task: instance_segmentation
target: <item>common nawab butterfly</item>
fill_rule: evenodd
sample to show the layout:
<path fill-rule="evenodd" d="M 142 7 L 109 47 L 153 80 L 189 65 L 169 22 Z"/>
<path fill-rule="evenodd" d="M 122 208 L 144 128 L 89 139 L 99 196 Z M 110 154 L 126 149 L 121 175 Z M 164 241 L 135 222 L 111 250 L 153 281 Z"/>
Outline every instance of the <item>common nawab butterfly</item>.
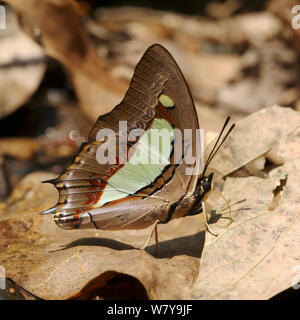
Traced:
<path fill-rule="evenodd" d="M 139 229 L 154 225 L 144 249 L 155 231 L 157 241 L 157 223 L 166 223 L 172 219 L 198 214 L 205 210 L 204 199 L 212 188 L 213 173 L 205 175 L 208 165 L 235 125 L 233 124 L 221 140 L 224 131 L 229 121 L 229 116 L 205 164 L 201 166 L 204 156 L 199 151 L 204 144 L 199 137 L 199 128 L 197 115 L 191 94 L 182 73 L 170 53 L 162 45 L 155 44 L 148 48 L 137 65 L 124 99 L 110 113 L 100 116 L 89 134 L 88 142 L 82 144 L 71 165 L 64 170 L 57 179 L 46 181 L 55 185 L 59 192 L 59 199 L 56 206 L 42 212 L 42 214 L 54 214 L 54 220 L 58 226 L 66 229 L 85 228 L 93 228 L 106 230 Z M 112 150 L 117 151 L 115 161 L 102 161 L 105 156 L 105 149 L 107 154 Z M 132 161 L 138 159 L 146 160 L 150 152 L 155 159 L 162 158 L 164 161 Z M 167 145 L 162 146 L 162 142 L 156 143 L 158 134 L 160 139 L 168 136 Z M 127 125 L 120 131 L 120 123 Z M 99 132 L 103 134 L 103 130 L 107 134 L 99 138 Z M 139 130 L 142 130 L 142 134 L 131 134 Z M 184 133 L 189 133 L 188 139 Z M 122 152 L 123 158 L 118 155 Z M 209 231 L 206 217 L 206 226 Z"/>

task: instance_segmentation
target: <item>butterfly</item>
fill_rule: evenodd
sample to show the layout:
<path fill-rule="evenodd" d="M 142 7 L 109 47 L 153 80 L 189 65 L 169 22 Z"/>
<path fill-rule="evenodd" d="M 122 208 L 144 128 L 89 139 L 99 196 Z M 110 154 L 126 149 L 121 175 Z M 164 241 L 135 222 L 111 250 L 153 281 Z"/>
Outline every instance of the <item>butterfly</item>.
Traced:
<path fill-rule="evenodd" d="M 99 117 L 89 134 L 88 141 L 82 144 L 78 152 L 73 158 L 71 165 L 64 169 L 57 179 L 45 181 L 52 184 L 59 190 L 59 201 L 54 207 L 44 211 L 40 214 L 53 214 L 55 223 L 64 229 L 91 228 L 106 230 L 141 229 L 153 225 L 152 231 L 144 247 L 145 249 L 155 230 L 157 244 L 158 243 L 157 224 L 166 223 L 175 218 L 199 214 L 205 210 L 204 200 L 213 187 L 213 172 L 206 176 L 206 172 L 209 164 L 234 127 L 233 123 L 221 141 L 223 133 L 229 121 L 228 117 L 204 166 L 203 148 L 204 144 L 192 96 L 182 73 L 170 53 L 161 45 L 155 44 L 148 48 L 136 67 L 128 89 L 123 100 L 110 112 Z M 206 217 L 206 226 L 209 230 Z"/>

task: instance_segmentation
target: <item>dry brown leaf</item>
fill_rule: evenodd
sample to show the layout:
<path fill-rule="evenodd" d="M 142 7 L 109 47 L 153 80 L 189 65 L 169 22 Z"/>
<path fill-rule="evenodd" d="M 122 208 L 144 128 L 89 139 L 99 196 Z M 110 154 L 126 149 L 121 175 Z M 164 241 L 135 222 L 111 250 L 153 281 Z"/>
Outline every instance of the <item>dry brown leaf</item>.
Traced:
<path fill-rule="evenodd" d="M 249 41 L 255 44 L 274 38 L 280 31 L 282 26 L 280 20 L 275 17 L 270 13 L 266 11 L 266 12 L 251 13 L 237 16 L 234 22 L 238 27 L 241 34 L 244 34 L 245 38 Z"/>
<path fill-rule="evenodd" d="M 293 269 L 300 264 L 300 213 L 299 209 L 300 187 L 300 157 L 272 171 L 268 179 L 262 179 L 254 177 L 240 178 L 227 178 L 223 193 L 232 205 L 233 215 L 233 223 L 225 229 L 220 229 L 221 222 L 212 225 L 213 230 L 221 234 L 216 238 L 207 234 L 201 262 L 199 275 L 191 294 L 192 299 L 268 299 L 293 285 Z M 286 182 L 277 206 L 270 208 L 274 196 L 273 192 L 279 184 L 280 180 Z M 224 202 L 218 204 L 216 208 L 217 211 L 224 207 Z M 245 201 L 241 202 L 245 196 Z"/>
<path fill-rule="evenodd" d="M 300 166 L 300 159 L 296 145 L 299 134 L 300 114 L 290 109 L 275 106 L 260 111 L 238 122 L 237 126 L 229 142 L 217 156 L 213 165 L 225 175 L 243 166 L 248 161 L 248 167 L 252 158 L 259 162 L 263 161 L 263 155 L 275 145 L 285 164 L 269 172 L 268 178 L 249 177 L 239 178 L 227 178 L 223 190 L 224 195 L 231 204 L 233 222 L 229 227 L 223 228 L 228 222 L 228 208 L 222 199 L 214 206 L 210 219 L 212 230 L 220 235 L 216 238 L 207 232 L 198 278 L 192 290 L 191 297 L 195 299 L 268 299 L 293 285 L 293 268 L 299 264 L 300 258 L 300 218 L 299 214 Z M 262 163 L 258 163 L 257 169 L 263 169 Z"/>
<path fill-rule="evenodd" d="M 59 1 L 51 0 L 44 1 L 34 0 L 19 1 L 13 0 L 5 0 L 12 7 L 19 16 L 23 29 L 34 39 L 43 45 L 43 48 L 48 55 L 56 59 L 66 67 L 71 77 L 78 97 L 83 110 L 92 121 L 95 121 L 99 115 L 109 112 L 119 102 L 126 89 L 125 84 L 117 79 L 112 78 L 107 69 L 105 63 L 98 57 L 94 46 L 85 28 L 81 17 L 72 3 L 66 0 Z"/>
<path fill-rule="evenodd" d="M 35 294 L 46 299 L 64 299 L 81 296 L 95 284 L 103 288 L 109 280 L 119 274 L 125 274 L 136 278 L 151 299 L 201 299 L 220 298 L 227 299 L 244 298 L 267 299 L 290 286 L 292 280 L 291 269 L 299 260 L 299 178 L 300 161 L 298 157 L 271 172 L 266 180 L 257 177 L 237 178 L 226 178 L 224 193 L 231 204 L 233 222 L 228 228 L 219 228 L 229 221 L 223 217 L 229 215 L 222 199 L 212 208 L 210 220 L 211 228 L 219 233 L 217 239 L 206 232 L 205 248 L 202 254 L 205 232 L 198 215 L 175 220 L 165 225 L 159 225 L 160 248 L 155 255 L 153 244 L 144 251 L 137 250 L 145 241 L 151 229 L 122 231 L 82 230 L 63 230 L 57 227 L 50 216 L 39 216 L 39 212 L 54 205 L 57 200 L 57 193 L 53 186 L 41 184 L 41 180 L 53 178 L 53 174 L 37 172 L 26 176 L 14 190 L 7 204 L 0 213 L 1 249 L 0 264 L 4 265 L 8 276 Z M 295 131 L 300 122 L 298 113 L 290 109 L 275 106 L 261 111 L 238 122 L 237 126 L 230 143 L 225 145 L 221 155 L 214 163 L 224 167 L 223 176 L 260 157 L 281 139 Z M 262 165 L 254 166 L 257 171 Z"/>
<path fill-rule="evenodd" d="M 186 55 L 186 63 L 182 66 L 185 66 L 184 73 L 187 78 L 192 89 L 194 99 L 198 99 L 201 101 L 215 102 L 217 92 L 231 80 L 231 79 L 236 78 L 240 71 L 242 66 L 241 59 L 238 55 L 230 54 L 214 54 L 187 52 Z"/>
<path fill-rule="evenodd" d="M 218 172 L 221 176 L 225 176 L 237 170 L 243 166 L 267 153 L 281 138 L 293 133 L 300 124 L 300 113 L 289 108 L 285 108 L 277 106 L 272 107 L 263 109 L 239 121 L 232 133 L 227 140 L 224 145 L 216 155 L 210 166 L 212 170 Z M 205 151 L 206 158 L 207 157 L 215 142 L 215 139 Z"/>
<path fill-rule="evenodd" d="M 292 8 L 300 3 L 296 0 L 274 0 L 269 2 L 267 6 L 269 11 L 275 16 L 282 21 L 282 23 L 285 27 L 286 28 L 282 28 L 283 33 L 285 37 L 291 40 L 291 45 L 297 49 L 300 50 L 300 31 L 298 28 L 294 28 L 292 27 L 293 21 L 292 21 L 295 16 L 296 18 L 296 13 L 292 13 Z M 297 22 L 297 17 L 296 19 L 296 24 Z"/>
<path fill-rule="evenodd" d="M 239 44 L 249 42 L 257 43 L 263 41 L 276 37 L 281 30 L 281 21 L 268 12 L 255 12 L 217 20 L 209 19 L 199 16 L 182 15 L 177 13 L 165 11 L 154 10 L 146 8 L 133 7 L 104 8 L 99 8 L 95 13 L 95 18 L 108 28 L 115 31 L 120 29 L 125 30 L 127 24 L 137 20 L 139 24 L 149 25 L 152 29 L 161 31 L 155 33 L 157 37 L 162 36 L 169 35 L 170 38 L 174 38 L 177 42 L 190 48 L 197 48 L 202 41 L 209 40 L 219 43 L 224 43 Z"/>
<path fill-rule="evenodd" d="M 8 155 L 14 157 L 18 159 L 27 160 L 31 158 L 32 158 L 35 153 L 40 147 L 40 145 L 37 139 L 29 138 L 1 138 L 0 141 L 0 156 L 4 155 Z"/>
<path fill-rule="evenodd" d="M 227 82 L 218 92 L 216 99 L 219 105 L 228 109 L 249 114 L 258 110 L 266 106 L 270 106 L 275 104 L 288 105 L 297 100 L 298 96 L 296 63 L 297 59 L 297 53 L 288 45 L 276 39 L 271 41 L 264 42 L 258 46 L 253 46 L 249 48 L 241 58 L 242 62 L 241 71 L 242 77 L 236 77 L 232 83 Z M 287 90 L 287 86 L 292 88 Z"/>
<path fill-rule="evenodd" d="M 37 45 L 27 36 L 21 31 L 1 40 L 0 45 L 0 114 L 0 118 L 4 117 L 13 112 L 28 100 L 38 87 L 42 79 L 46 67 L 44 59 L 45 57 L 41 48 Z"/>
<path fill-rule="evenodd" d="M 276 164 L 281 164 L 283 163 L 300 157 L 300 123 L 298 127 L 297 127 L 286 136 L 283 136 L 278 142 L 278 144 L 273 147 L 267 155 L 267 158 L 272 161 Z"/>

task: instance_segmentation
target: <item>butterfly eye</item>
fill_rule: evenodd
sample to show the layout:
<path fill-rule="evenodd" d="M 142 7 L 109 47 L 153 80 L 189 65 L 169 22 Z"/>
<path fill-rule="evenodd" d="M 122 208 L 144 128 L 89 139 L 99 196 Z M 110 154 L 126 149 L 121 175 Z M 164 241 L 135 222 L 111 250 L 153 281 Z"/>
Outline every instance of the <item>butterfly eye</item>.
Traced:
<path fill-rule="evenodd" d="M 203 182 L 202 184 L 203 190 L 204 188 L 204 193 L 206 193 L 211 190 L 212 183 L 210 182 L 212 181 L 208 181 L 210 180 L 206 178 Z"/>

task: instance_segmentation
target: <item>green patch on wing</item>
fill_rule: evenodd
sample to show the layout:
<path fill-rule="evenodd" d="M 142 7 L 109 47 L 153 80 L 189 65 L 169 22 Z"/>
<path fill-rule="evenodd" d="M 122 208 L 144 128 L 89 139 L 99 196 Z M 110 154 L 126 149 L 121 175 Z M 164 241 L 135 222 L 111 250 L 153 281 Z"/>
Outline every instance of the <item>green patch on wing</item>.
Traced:
<path fill-rule="evenodd" d="M 98 207 L 103 205 L 108 202 L 120 199 L 136 192 L 152 183 L 162 172 L 165 167 L 170 163 L 169 159 L 173 148 L 174 132 L 169 122 L 164 119 L 155 119 L 150 129 L 145 132 L 141 137 L 138 143 L 138 146 L 134 153 L 127 163 L 108 180 L 108 183 L 101 197 L 96 205 Z"/>
<path fill-rule="evenodd" d="M 159 100 L 162 105 L 167 108 L 171 108 L 175 106 L 174 102 L 169 96 L 162 94 L 159 96 Z"/>

